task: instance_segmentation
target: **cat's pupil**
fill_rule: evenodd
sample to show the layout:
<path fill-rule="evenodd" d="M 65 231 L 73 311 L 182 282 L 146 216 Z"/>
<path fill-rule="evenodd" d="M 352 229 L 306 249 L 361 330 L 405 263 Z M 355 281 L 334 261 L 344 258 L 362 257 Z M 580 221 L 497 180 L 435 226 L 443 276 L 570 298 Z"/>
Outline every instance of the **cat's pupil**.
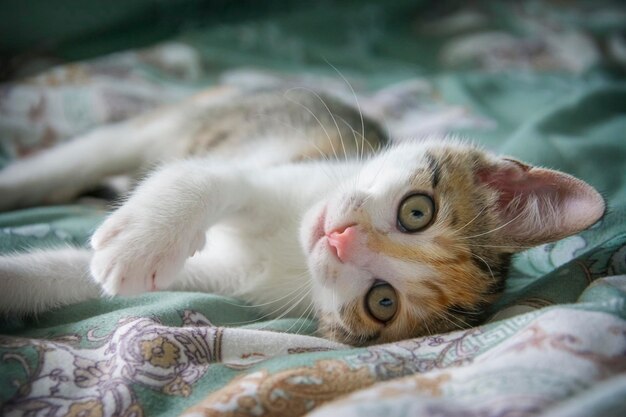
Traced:
<path fill-rule="evenodd" d="M 380 305 L 383 307 L 389 307 L 393 305 L 393 301 L 391 299 L 387 298 L 384 298 L 379 301 L 379 305 Z"/>
<path fill-rule="evenodd" d="M 413 217 L 418 218 L 418 219 L 423 217 L 424 215 L 424 213 L 422 211 L 418 210 L 412 210 L 411 213 Z"/>

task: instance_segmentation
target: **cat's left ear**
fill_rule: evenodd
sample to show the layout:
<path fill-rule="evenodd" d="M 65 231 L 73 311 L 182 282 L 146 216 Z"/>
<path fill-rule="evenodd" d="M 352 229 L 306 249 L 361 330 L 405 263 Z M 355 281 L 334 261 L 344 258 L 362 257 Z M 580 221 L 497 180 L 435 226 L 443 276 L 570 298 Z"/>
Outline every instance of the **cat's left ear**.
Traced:
<path fill-rule="evenodd" d="M 477 181 L 498 192 L 496 211 L 501 217 L 500 231 L 504 237 L 520 247 L 532 246 L 557 240 L 577 233 L 592 225 L 601 218 L 605 210 L 605 204 L 601 195 L 590 185 L 570 175 L 558 171 L 533 167 L 513 159 L 502 158 L 493 160 L 477 169 L 476 174 Z"/>

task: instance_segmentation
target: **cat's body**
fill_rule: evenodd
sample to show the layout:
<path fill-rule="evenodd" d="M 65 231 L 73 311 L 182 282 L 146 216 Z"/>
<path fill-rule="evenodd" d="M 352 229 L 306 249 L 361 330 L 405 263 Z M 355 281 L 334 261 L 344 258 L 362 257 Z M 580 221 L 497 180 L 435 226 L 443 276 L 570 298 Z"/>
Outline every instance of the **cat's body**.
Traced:
<path fill-rule="evenodd" d="M 386 137 L 377 124 L 361 116 L 357 110 L 337 100 L 307 90 L 291 89 L 285 92 L 272 90 L 246 93 L 225 89 L 207 91 L 175 105 L 159 109 L 133 119 L 96 128 L 76 139 L 10 165 L 0 172 L 0 211 L 43 204 L 67 203 L 82 192 L 99 185 L 108 177 L 119 175 L 130 175 L 138 179 L 158 165 L 186 157 L 209 155 L 214 158 L 231 161 L 244 165 L 264 167 L 296 161 L 333 157 L 343 158 L 347 155 L 366 155 L 387 143 Z"/>
<path fill-rule="evenodd" d="M 60 167 L 59 159 L 80 167 L 78 149 L 103 149 L 100 154 L 85 163 L 81 178 L 55 197 L 54 202 L 73 196 L 108 175 L 139 170 L 156 162 L 209 151 L 209 157 L 167 163 L 145 180 L 96 232 L 90 241 L 94 250 L 68 248 L 0 257 L 0 303 L 3 311 L 29 313 L 98 296 L 100 292 L 125 295 L 164 289 L 206 291 L 237 296 L 264 309 L 270 317 L 312 315 L 319 317 L 321 334 L 351 344 L 377 343 L 472 325 L 502 290 L 511 252 L 570 235 L 594 223 L 605 211 L 601 196 L 587 184 L 564 174 L 528 166 L 514 160 L 499 158 L 467 145 L 438 138 L 391 147 L 368 159 L 360 156 L 387 142 L 376 123 L 365 120 L 362 128 L 359 111 L 330 100 L 310 100 L 311 94 L 286 102 L 262 95 L 224 106 L 188 103 L 185 111 L 177 109 L 95 132 L 83 140 L 17 163 L 0 172 L 0 192 L 7 196 L 3 208 L 45 202 L 51 194 L 38 180 L 57 187 L 72 169 Z M 123 155 L 100 144 L 114 133 L 126 138 L 112 141 L 127 151 Z M 182 132 L 175 146 L 166 141 Z M 306 161 L 320 155 L 333 160 Z M 250 124 L 240 127 L 233 119 Z"/>

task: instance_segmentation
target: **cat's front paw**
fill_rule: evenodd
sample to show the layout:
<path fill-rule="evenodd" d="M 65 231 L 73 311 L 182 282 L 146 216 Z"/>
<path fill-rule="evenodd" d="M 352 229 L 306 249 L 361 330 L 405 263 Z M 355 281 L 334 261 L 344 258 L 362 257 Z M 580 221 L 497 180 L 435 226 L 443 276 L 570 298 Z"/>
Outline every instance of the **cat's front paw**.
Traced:
<path fill-rule="evenodd" d="M 169 223 L 168 219 L 154 218 L 142 211 L 134 212 L 131 208 L 123 207 L 109 217 L 92 236 L 91 242 L 94 252 L 90 268 L 92 276 L 109 295 L 132 295 L 150 291 L 165 289 L 171 285 L 179 273 L 186 259 L 205 246 L 205 230 L 196 230 Z"/>

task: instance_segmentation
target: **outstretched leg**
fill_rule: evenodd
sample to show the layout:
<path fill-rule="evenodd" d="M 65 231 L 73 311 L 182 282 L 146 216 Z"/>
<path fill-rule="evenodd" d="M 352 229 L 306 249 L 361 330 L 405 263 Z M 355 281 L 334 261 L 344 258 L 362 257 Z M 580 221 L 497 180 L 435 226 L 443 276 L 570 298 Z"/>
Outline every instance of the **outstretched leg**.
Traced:
<path fill-rule="evenodd" d="M 83 135 L 69 141 L 26 158 L 17 160 L 0 170 L 0 211 L 45 204 L 56 204 L 69 202 L 81 193 L 102 183 L 106 178 L 117 175 L 135 175 L 143 169 L 148 168 L 161 161 L 177 157 L 179 152 L 183 152 L 176 140 L 184 131 L 189 112 L 173 107 L 159 110 L 131 120 L 99 127 Z"/>
<path fill-rule="evenodd" d="M 0 256 L 0 315 L 17 315 L 38 314 L 59 307 L 98 298 L 104 295 L 101 287 L 90 275 L 89 266 L 93 253 L 87 249 L 67 247 Z M 203 259 L 196 257 L 187 261 L 182 269 L 176 273 L 176 285 L 166 289 L 174 290 L 216 292 L 232 294 L 234 289 L 225 286 L 224 280 L 215 280 L 216 277 L 223 277 L 226 272 L 232 272 L 232 268 L 226 268 L 213 262 L 208 263 Z M 133 283 L 133 277 L 129 275 L 129 280 Z M 237 280 L 232 280 L 231 285 Z"/>
<path fill-rule="evenodd" d="M 68 248 L 34 251 L 34 252 L 0 256 L 0 314 L 26 314 L 42 312 L 63 305 L 79 302 L 98 297 L 101 293 L 100 286 L 89 277 L 89 263 L 92 255 L 87 249 Z"/>
<path fill-rule="evenodd" d="M 139 140 L 131 136 L 134 130 L 128 122 L 99 128 L 85 135 L 58 146 L 23 159 L 15 161 L 0 171 L 0 210 L 8 210 L 37 205 L 68 202 L 81 193 L 99 184 L 109 176 L 134 172 L 141 164 Z"/>

